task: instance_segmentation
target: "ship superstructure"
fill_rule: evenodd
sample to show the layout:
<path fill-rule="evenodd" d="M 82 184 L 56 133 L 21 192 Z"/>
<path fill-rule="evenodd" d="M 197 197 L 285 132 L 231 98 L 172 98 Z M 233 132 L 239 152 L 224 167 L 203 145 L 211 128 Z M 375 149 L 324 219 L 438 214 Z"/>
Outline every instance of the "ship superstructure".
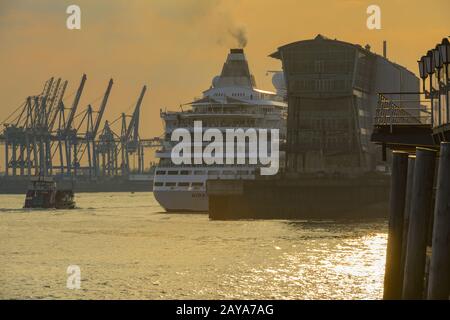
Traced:
<path fill-rule="evenodd" d="M 188 165 L 174 165 L 171 156 L 171 152 L 176 142 L 171 141 L 172 132 L 178 128 L 187 128 L 191 133 L 194 129 L 194 122 L 201 121 L 203 132 L 211 128 L 218 129 L 224 133 L 228 129 L 240 128 L 245 130 L 252 128 L 258 131 L 262 129 L 278 129 L 280 142 L 284 141 L 286 134 L 287 105 L 282 93 L 285 87 L 282 75 L 276 73 L 273 80 L 278 93 L 257 89 L 254 77 L 251 73 L 243 49 L 231 49 L 220 75 L 214 78 L 211 87 L 203 93 L 203 97 L 195 100 L 183 106 L 183 110 L 178 112 L 161 111 L 161 117 L 164 122 L 165 131 L 162 149 L 156 152 L 156 156 L 159 160 L 159 164 L 156 170 L 153 189 L 155 197 L 162 207 L 168 211 L 208 211 L 208 201 L 206 193 L 206 180 L 211 179 L 254 179 L 258 173 L 259 165 L 249 164 L 208 165 L 204 164 Z M 284 162 L 280 159 L 280 165 Z M 280 158 L 283 156 L 281 151 Z"/>

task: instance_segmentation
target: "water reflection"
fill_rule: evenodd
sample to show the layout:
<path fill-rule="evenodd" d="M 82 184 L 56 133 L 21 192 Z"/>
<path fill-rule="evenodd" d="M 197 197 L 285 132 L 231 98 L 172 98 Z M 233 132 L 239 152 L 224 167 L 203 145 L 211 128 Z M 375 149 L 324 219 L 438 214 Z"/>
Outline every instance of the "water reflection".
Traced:
<path fill-rule="evenodd" d="M 279 236 L 275 243 L 274 249 L 282 252 L 278 256 L 268 255 L 260 267 L 249 267 L 249 273 L 237 278 L 233 277 L 226 283 L 231 287 L 246 288 L 250 295 L 236 292 L 228 298 L 237 295 L 241 298 L 260 297 L 266 297 L 269 291 L 272 298 L 281 299 L 380 299 L 382 295 L 382 286 L 384 271 L 386 242 L 385 223 L 382 219 L 366 223 L 362 222 L 302 221 L 284 223 L 289 231 L 293 231 Z"/>
<path fill-rule="evenodd" d="M 135 299 L 378 299 L 382 297 L 382 288 L 386 241 L 386 222 L 382 220 L 360 221 L 229 221 L 212 222 L 204 215 L 163 214 L 151 194 L 80 194 L 77 198 L 78 209 L 60 214 L 56 211 L 24 212 L 18 209 L 23 205 L 23 196 L 0 196 L 0 258 L 0 298 L 34 298 Z M 66 290 L 64 277 L 67 265 L 76 263 L 82 268 L 82 291 Z"/>

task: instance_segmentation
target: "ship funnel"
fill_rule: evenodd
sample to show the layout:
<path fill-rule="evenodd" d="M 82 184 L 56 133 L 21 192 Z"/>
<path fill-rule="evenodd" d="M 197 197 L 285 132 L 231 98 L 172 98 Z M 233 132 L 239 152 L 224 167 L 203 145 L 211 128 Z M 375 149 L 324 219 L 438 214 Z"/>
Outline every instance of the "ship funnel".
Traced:
<path fill-rule="evenodd" d="M 230 49 L 230 54 L 244 54 L 244 49 L 240 48 L 236 48 L 238 49 Z"/>
<path fill-rule="evenodd" d="M 256 87 L 255 81 L 250 71 L 246 57 L 243 48 L 231 48 L 226 61 L 225 62 L 220 76 L 214 80 L 214 87 L 228 87 L 233 86 Z"/>

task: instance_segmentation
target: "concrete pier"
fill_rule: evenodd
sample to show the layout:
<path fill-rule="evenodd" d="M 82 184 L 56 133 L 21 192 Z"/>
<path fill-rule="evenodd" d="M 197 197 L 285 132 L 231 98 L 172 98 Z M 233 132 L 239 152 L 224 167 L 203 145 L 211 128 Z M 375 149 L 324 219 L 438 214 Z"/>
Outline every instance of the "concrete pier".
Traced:
<path fill-rule="evenodd" d="M 450 142 L 443 142 L 441 144 L 437 186 L 435 212 L 434 210 L 434 224 L 433 233 L 432 252 L 430 270 L 428 293 L 428 299 L 433 299 L 448 300 L 450 293 Z"/>
<path fill-rule="evenodd" d="M 405 270 L 403 286 L 403 293 L 402 297 L 405 299 L 424 299 L 424 294 L 425 270 L 426 252 L 428 233 L 432 207 L 432 197 L 434 181 L 436 150 L 424 148 L 417 148 L 414 175 L 414 180 L 412 192 L 412 201 L 409 222 Z"/>
<path fill-rule="evenodd" d="M 408 154 L 403 152 L 399 152 L 393 151 L 393 157 L 391 183 L 390 201 L 389 210 L 389 225 L 385 275 L 384 282 L 384 292 L 383 299 L 388 300 L 401 299 L 402 288 L 402 249 L 406 190 L 408 171 Z"/>
<path fill-rule="evenodd" d="M 209 217 L 213 220 L 264 219 L 357 219 L 378 218 L 387 218 L 388 206 L 390 177 L 384 174 L 369 175 L 354 177 L 337 176 L 333 177 L 320 177 L 316 175 L 304 176 L 294 179 L 275 178 L 256 180 L 207 180 L 207 186 L 209 205 Z"/>

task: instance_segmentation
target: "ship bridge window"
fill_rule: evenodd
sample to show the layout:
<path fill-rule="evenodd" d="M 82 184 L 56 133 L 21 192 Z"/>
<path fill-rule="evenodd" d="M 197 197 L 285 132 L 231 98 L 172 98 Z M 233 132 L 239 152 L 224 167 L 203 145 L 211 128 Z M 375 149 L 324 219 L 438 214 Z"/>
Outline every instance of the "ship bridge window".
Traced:
<path fill-rule="evenodd" d="M 162 182 L 156 182 L 154 183 L 155 187 L 161 187 L 165 184 Z"/>
<path fill-rule="evenodd" d="M 180 175 L 189 175 L 190 173 L 190 171 L 184 170 L 182 171 L 180 171 Z"/>
<path fill-rule="evenodd" d="M 202 182 L 193 182 L 192 185 L 194 187 L 201 187 L 205 184 Z"/>
<path fill-rule="evenodd" d="M 165 185 L 167 187 L 175 187 L 176 185 L 176 183 L 174 182 L 166 182 Z"/>
<path fill-rule="evenodd" d="M 194 171 L 194 175 L 204 175 L 204 171 Z"/>
<path fill-rule="evenodd" d="M 209 171 L 208 174 L 209 175 L 220 175 L 220 171 L 212 170 L 213 171 Z"/>
<path fill-rule="evenodd" d="M 189 182 L 179 182 L 178 185 L 180 187 L 189 187 Z"/>
<path fill-rule="evenodd" d="M 166 171 L 162 171 L 158 170 L 157 172 L 156 170 L 156 175 L 165 175 L 166 173 Z"/>
<path fill-rule="evenodd" d="M 168 171 L 168 175 L 177 175 L 180 173 L 177 171 Z"/>

